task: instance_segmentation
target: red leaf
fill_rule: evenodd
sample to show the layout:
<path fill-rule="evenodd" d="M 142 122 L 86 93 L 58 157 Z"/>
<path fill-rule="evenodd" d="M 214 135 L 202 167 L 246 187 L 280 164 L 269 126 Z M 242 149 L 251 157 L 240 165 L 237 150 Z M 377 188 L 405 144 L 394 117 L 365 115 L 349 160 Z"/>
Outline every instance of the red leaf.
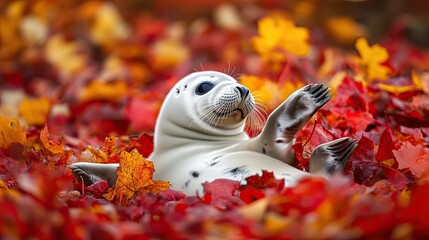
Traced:
<path fill-rule="evenodd" d="M 237 181 L 226 179 L 217 179 L 212 182 L 207 182 L 203 183 L 204 193 L 206 194 L 210 194 L 212 197 L 214 199 L 222 197 L 232 196 L 235 195 L 235 194 L 238 189 L 240 185 L 241 184 Z"/>
<path fill-rule="evenodd" d="M 413 145 L 410 141 L 407 141 L 402 143 L 401 147 L 397 150 L 394 150 L 393 153 L 398 163 L 398 169 L 409 169 L 415 177 L 420 178 L 424 173 L 429 171 L 429 162 L 427 158 L 429 154 L 429 150 L 422 144 Z"/>
<path fill-rule="evenodd" d="M 410 200 L 408 204 L 405 208 L 398 208 L 397 211 L 401 211 L 396 214 L 401 218 L 403 222 L 408 222 L 413 228 L 413 236 L 426 236 L 421 238 L 415 237 L 417 239 L 426 239 L 427 237 L 429 226 L 429 221 L 427 221 L 429 214 L 428 201 L 429 203 L 429 183 L 424 185 L 414 185 L 411 189 L 411 193 Z"/>
<path fill-rule="evenodd" d="M 167 190 L 160 192 L 159 195 L 162 198 L 167 201 L 178 201 L 186 197 L 186 195 L 182 192 L 171 189 L 167 189 Z"/>
<path fill-rule="evenodd" d="M 374 151 L 375 145 L 373 141 L 366 137 L 362 136 L 358 143 L 357 147 L 351 156 L 349 161 L 351 166 L 351 169 L 353 173 L 354 181 L 360 184 L 371 185 L 382 178 L 382 171 L 379 165 L 375 160 Z"/>
<path fill-rule="evenodd" d="M 279 190 L 283 189 L 284 187 L 284 180 L 282 179 L 276 179 L 274 176 L 273 172 L 269 172 L 265 170 L 262 170 L 262 174 L 261 176 L 257 174 L 252 176 L 250 176 L 245 179 L 247 183 L 246 186 L 254 187 L 257 188 L 261 189 L 270 188 L 275 188 Z"/>
<path fill-rule="evenodd" d="M 103 194 L 106 192 L 109 187 L 108 183 L 106 180 L 102 180 L 97 182 L 96 182 L 87 187 L 85 192 L 89 193 L 95 197 L 96 198 L 103 198 Z"/>
<path fill-rule="evenodd" d="M 403 174 L 397 170 L 390 167 L 384 165 L 380 165 L 383 171 L 386 178 L 393 185 L 398 189 L 403 189 L 403 188 L 413 182 L 409 179 Z"/>
<path fill-rule="evenodd" d="M 237 196 L 238 191 L 237 191 L 240 186 L 240 182 L 226 179 L 217 179 L 211 183 L 207 182 L 203 183 L 204 191 L 204 196 L 202 200 L 204 202 L 220 209 L 229 209 L 235 206 L 238 206 L 243 204 L 242 200 Z"/>
<path fill-rule="evenodd" d="M 347 99 L 347 105 L 357 110 L 367 111 L 367 104 L 365 100 L 358 94 L 356 93 L 352 95 Z"/>
<path fill-rule="evenodd" d="M 295 158 L 298 159 L 298 163 L 297 163 L 296 167 L 302 170 L 308 169 L 309 163 L 309 158 L 304 158 L 303 154 L 304 152 L 304 148 L 301 142 L 296 142 L 292 147 L 292 149 L 295 153 Z"/>
<path fill-rule="evenodd" d="M 249 204 L 255 201 L 264 197 L 266 197 L 265 196 L 264 192 L 260 189 L 251 186 L 246 188 L 240 192 L 240 199 L 244 201 L 245 203 Z"/>
<path fill-rule="evenodd" d="M 378 149 L 376 156 L 376 161 L 380 162 L 385 160 L 394 158 L 394 154 L 393 154 L 392 150 L 395 149 L 395 144 L 392 139 L 391 132 L 390 128 L 387 125 L 386 128 L 382 133 L 380 137 L 380 139 Z"/>
<path fill-rule="evenodd" d="M 133 138 L 130 138 L 131 144 L 127 149 L 126 151 L 130 151 L 135 148 L 144 158 L 148 158 L 149 156 L 153 151 L 154 146 L 153 141 L 153 137 L 152 135 L 144 134 L 137 139 Z"/>

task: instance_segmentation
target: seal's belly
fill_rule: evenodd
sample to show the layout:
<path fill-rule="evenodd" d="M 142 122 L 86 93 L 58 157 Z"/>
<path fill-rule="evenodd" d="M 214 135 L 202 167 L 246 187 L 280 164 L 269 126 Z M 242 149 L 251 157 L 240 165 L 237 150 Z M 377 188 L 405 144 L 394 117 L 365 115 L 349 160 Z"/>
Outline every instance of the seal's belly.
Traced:
<path fill-rule="evenodd" d="M 307 176 L 308 174 L 269 156 L 257 152 L 249 151 L 226 152 L 221 150 L 202 153 L 195 153 L 190 152 L 185 159 L 181 158 L 180 161 L 170 161 L 162 157 L 174 157 L 172 156 L 159 156 L 153 160 L 156 171 L 153 177 L 156 179 L 169 181 L 174 189 L 182 191 L 187 194 L 203 193 L 202 183 L 206 182 L 210 182 L 220 178 L 227 179 L 236 180 L 244 183 L 246 177 L 257 174 L 261 174 L 263 169 L 274 173 L 277 178 L 284 178 L 287 185 L 291 185 L 303 177 Z M 157 162 L 164 162 L 169 161 L 169 165 L 158 165 Z"/>

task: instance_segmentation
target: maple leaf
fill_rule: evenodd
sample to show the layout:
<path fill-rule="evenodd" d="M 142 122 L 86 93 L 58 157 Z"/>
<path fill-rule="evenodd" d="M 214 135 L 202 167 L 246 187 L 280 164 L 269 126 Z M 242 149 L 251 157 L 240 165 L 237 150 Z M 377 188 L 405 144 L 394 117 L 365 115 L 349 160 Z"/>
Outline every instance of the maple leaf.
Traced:
<path fill-rule="evenodd" d="M 403 142 L 398 150 L 392 150 L 398 164 L 398 169 L 409 169 L 415 177 L 420 178 L 423 174 L 429 170 L 429 161 L 427 157 L 429 154 L 429 150 L 421 144 L 415 145 L 409 141 Z"/>
<path fill-rule="evenodd" d="M 357 39 L 355 46 L 360 56 L 360 60 L 361 64 L 365 67 L 366 75 L 367 73 L 368 80 L 372 80 L 376 79 L 381 80 L 385 80 L 390 72 L 390 69 L 382 64 L 388 60 L 389 55 L 386 49 L 377 44 L 370 46 L 365 38 L 362 37 Z"/>
<path fill-rule="evenodd" d="M 80 99 L 83 101 L 99 100 L 116 101 L 122 98 L 127 94 L 128 88 L 127 84 L 123 81 L 104 82 L 102 81 L 92 81 L 89 85 L 84 88 L 81 94 Z"/>
<path fill-rule="evenodd" d="M 386 128 L 381 134 L 377 153 L 375 157 L 378 162 L 382 162 L 386 164 L 386 165 L 390 165 L 385 162 L 392 159 L 394 159 L 394 155 L 392 151 L 395 149 L 395 144 L 393 140 L 391 135 L 391 131 L 390 127 L 386 124 Z"/>
<path fill-rule="evenodd" d="M 240 186 L 240 182 L 232 180 L 226 179 L 217 179 L 212 182 L 207 182 L 203 183 L 204 193 L 203 202 L 224 210 L 229 209 L 235 206 L 243 204 L 242 200 L 237 196 L 238 191 L 237 191 Z"/>
<path fill-rule="evenodd" d="M 158 180 L 153 180 L 152 178 L 155 170 L 152 162 L 145 159 L 139 154 L 137 150 L 134 150 L 129 153 L 124 151 L 120 155 L 120 164 L 117 173 L 118 177 L 114 188 L 109 190 L 106 194 L 102 195 L 108 200 L 111 201 L 116 200 L 124 205 L 137 194 L 140 193 L 158 193 L 169 188 L 170 184 L 169 182 Z"/>
<path fill-rule="evenodd" d="M 335 40 L 341 44 L 347 45 L 352 44 L 354 40 L 360 36 L 366 35 L 366 30 L 364 26 L 356 22 L 352 17 L 346 16 L 336 16 L 328 19 L 324 24 L 327 31 L 330 36 Z"/>
<path fill-rule="evenodd" d="M 51 154 L 60 154 L 64 152 L 64 147 L 62 143 L 62 142 L 57 143 L 53 141 L 53 140 L 49 138 L 49 133 L 47 124 L 44 126 L 40 133 L 40 139 L 44 148 L 48 150 Z"/>
<path fill-rule="evenodd" d="M 75 41 L 69 41 L 62 34 L 58 34 L 50 37 L 45 45 L 45 53 L 48 61 L 52 64 L 58 69 L 62 72 L 66 74 L 72 74 L 77 72 L 81 70 L 85 67 L 86 62 L 85 56 L 79 54 L 78 43 Z"/>
<path fill-rule="evenodd" d="M 0 146 L 1 148 L 5 148 L 9 146 L 10 144 L 15 143 L 23 144 L 26 143 L 27 139 L 26 137 L 26 133 L 21 126 L 18 120 L 14 119 L 8 119 L 0 115 Z"/>
<path fill-rule="evenodd" d="M 90 146 L 88 146 L 86 150 L 83 153 L 81 158 L 84 161 L 99 163 L 116 163 L 118 159 L 117 158 L 120 152 L 120 151 L 117 146 L 118 137 L 111 137 L 106 137 L 104 143 L 100 149 Z"/>
<path fill-rule="evenodd" d="M 130 151 L 135 148 L 143 157 L 147 158 L 153 151 L 154 147 L 153 140 L 153 136 L 146 134 L 142 134 L 138 139 L 132 138 L 130 138 L 131 144 L 130 146 L 125 149 L 128 151 Z"/>
<path fill-rule="evenodd" d="M 264 61 L 278 63 L 286 60 L 286 55 L 281 51 L 285 51 L 296 56 L 306 56 L 310 49 L 310 45 L 308 43 L 309 33 L 307 29 L 303 27 L 296 27 L 293 22 L 285 18 L 276 16 L 277 17 L 268 16 L 258 20 L 258 28 L 259 36 L 253 37 L 252 40 L 253 46 Z"/>
<path fill-rule="evenodd" d="M 172 38 L 166 38 L 168 39 L 163 39 L 155 43 L 153 50 L 153 67 L 158 70 L 173 68 L 186 60 L 189 56 L 189 51 L 188 46 L 176 39 Z"/>
<path fill-rule="evenodd" d="M 260 77 L 251 75 L 241 75 L 240 78 L 240 82 L 245 86 L 252 92 L 256 94 L 258 102 L 266 106 L 268 111 L 270 111 L 274 109 L 290 95 L 295 91 L 299 89 L 305 85 L 300 81 L 293 83 L 289 81 L 282 83 L 275 82 L 270 79 L 264 77 Z"/>
<path fill-rule="evenodd" d="M 49 113 L 50 109 L 50 101 L 46 98 L 40 98 L 38 99 L 24 99 L 19 105 L 19 109 L 20 115 L 28 124 L 37 126 L 42 125 L 45 123 Z"/>

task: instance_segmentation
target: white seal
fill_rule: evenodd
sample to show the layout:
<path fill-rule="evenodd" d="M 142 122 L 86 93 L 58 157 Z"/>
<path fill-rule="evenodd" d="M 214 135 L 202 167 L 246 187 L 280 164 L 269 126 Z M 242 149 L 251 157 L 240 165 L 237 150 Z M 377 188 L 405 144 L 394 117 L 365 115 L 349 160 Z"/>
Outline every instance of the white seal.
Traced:
<path fill-rule="evenodd" d="M 260 174 L 265 170 L 273 172 L 276 177 L 285 179 L 286 185 L 291 185 L 310 174 L 328 176 L 333 172 L 342 168 L 357 145 L 352 138 L 342 138 L 318 146 L 312 153 L 309 164 L 309 173 L 290 166 L 294 159 L 294 153 L 291 148 L 295 141 L 295 135 L 304 126 L 317 110 L 330 100 L 329 89 L 321 84 L 310 84 L 298 90 L 291 95 L 269 115 L 261 133 L 256 137 L 250 139 L 244 130 L 247 118 L 259 117 L 254 98 L 247 88 L 228 75 L 213 71 L 204 71 L 190 74 L 178 82 L 171 90 L 164 101 L 156 123 L 154 135 L 154 151 L 148 159 L 154 162 L 155 170 L 154 179 L 170 181 L 173 189 L 182 191 L 187 194 L 202 193 L 202 183 L 221 178 L 244 182 L 245 178 L 251 175 Z M 83 178 L 87 185 L 101 179 L 107 179 L 112 186 L 115 182 L 118 164 L 75 163 L 70 166 L 76 174 Z"/>

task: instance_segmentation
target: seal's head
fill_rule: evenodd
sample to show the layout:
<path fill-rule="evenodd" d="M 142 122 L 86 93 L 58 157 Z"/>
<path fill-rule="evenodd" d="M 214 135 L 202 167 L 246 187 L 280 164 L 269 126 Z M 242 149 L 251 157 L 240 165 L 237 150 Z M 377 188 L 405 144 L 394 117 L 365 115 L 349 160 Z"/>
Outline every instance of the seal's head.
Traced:
<path fill-rule="evenodd" d="M 180 80 L 172 89 L 165 100 L 158 119 L 156 131 L 167 131 L 168 134 L 174 135 L 179 133 L 178 128 L 185 129 L 206 135 L 219 136 L 235 135 L 243 132 L 246 120 L 255 110 L 255 102 L 254 98 L 247 88 L 239 83 L 232 77 L 226 74 L 214 71 L 203 71 L 193 73 Z M 186 137 L 190 134 L 186 132 Z"/>

